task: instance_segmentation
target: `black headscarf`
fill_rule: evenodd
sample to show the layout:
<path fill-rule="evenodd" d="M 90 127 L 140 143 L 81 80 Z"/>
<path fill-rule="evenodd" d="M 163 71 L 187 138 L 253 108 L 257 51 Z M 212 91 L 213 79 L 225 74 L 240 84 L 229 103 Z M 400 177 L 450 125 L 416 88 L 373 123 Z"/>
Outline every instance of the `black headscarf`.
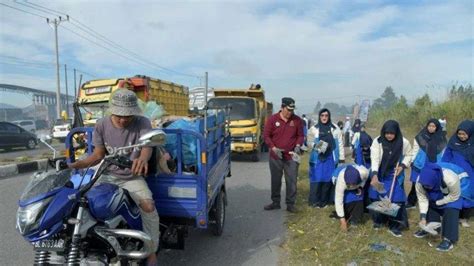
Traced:
<path fill-rule="evenodd" d="M 437 119 L 432 118 L 428 121 L 426 125 L 418 134 L 415 139 L 422 150 L 426 153 L 428 158 L 430 162 L 437 162 L 437 154 L 441 153 L 446 146 L 447 145 L 447 141 L 442 131 L 441 125 Z M 428 130 L 429 123 L 433 123 L 436 127 L 436 131 L 434 133 L 430 133 Z"/>
<path fill-rule="evenodd" d="M 474 120 L 465 120 L 460 123 L 457 129 L 455 134 L 449 139 L 448 147 L 455 151 L 457 151 L 463 155 L 469 161 L 472 166 L 474 166 L 474 139 L 473 135 L 474 131 Z M 458 138 L 457 134 L 459 130 L 463 130 L 467 133 L 469 138 L 463 142 Z"/>
<path fill-rule="evenodd" d="M 318 120 L 318 124 L 314 126 L 319 129 L 319 139 L 328 143 L 328 146 L 325 152 L 321 154 L 319 154 L 318 159 L 321 161 L 325 161 L 331 154 L 336 145 L 334 138 L 331 131 L 332 128 L 337 128 L 332 124 L 331 119 L 331 115 L 330 111 L 326 108 L 324 108 L 319 111 Z M 329 116 L 328 118 L 328 122 L 326 123 L 322 123 L 320 116 L 323 112 L 327 112 Z"/>
<path fill-rule="evenodd" d="M 356 119 L 352 128 L 352 130 L 354 133 L 359 132 L 360 132 L 361 126 L 361 121 L 360 119 Z"/>
<path fill-rule="evenodd" d="M 387 176 L 390 172 L 390 171 L 394 169 L 401 158 L 403 150 L 403 138 L 398 122 L 394 120 L 387 120 L 384 124 L 381 130 L 380 136 L 378 140 L 382 145 L 383 151 L 383 155 L 379 169 L 379 173 L 383 177 Z M 395 138 L 391 141 L 388 141 L 385 137 L 385 133 L 391 133 L 395 134 Z"/>
<path fill-rule="evenodd" d="M 371 136 L 366 132 L 365 131 L 361 131 L 360 134 L 360 146 L 365 147 L 370 147 L 372 144 L 373 140 Z"/>

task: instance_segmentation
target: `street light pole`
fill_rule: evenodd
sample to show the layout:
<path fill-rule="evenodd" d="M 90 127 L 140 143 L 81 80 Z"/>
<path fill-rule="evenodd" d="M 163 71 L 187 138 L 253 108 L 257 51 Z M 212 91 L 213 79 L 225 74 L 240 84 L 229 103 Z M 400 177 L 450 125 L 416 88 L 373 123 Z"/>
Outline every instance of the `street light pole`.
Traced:
<path fill-rule="evenodd" d="M 49 18 L 46 19 L 47 23 L 53 27 L 54 28 L 55 36 L 55 44 L 56 64 L 56 81 L 57 85 L 56 98 L 56 106 L 57 118 L 60 118 L 61 114 L 61 110 L 60 104 L 61 106 L 60 93 L 60 73 L 59 58 L 58 37 L 58 31 L 57 29 L 60 23 L 65 21 L 69 21 L 69 17 L 68 15 L 66 19 L 63 19 L 60 15 L 59 18 L 55 18 L 54 20 L 50 20 Z"/>

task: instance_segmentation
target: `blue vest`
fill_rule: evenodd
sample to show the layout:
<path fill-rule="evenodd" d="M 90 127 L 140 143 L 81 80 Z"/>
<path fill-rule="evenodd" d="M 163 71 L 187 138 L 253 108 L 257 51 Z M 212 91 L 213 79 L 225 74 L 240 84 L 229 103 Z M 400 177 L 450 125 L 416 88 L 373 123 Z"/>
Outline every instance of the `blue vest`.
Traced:
<path fill-rule="evenodd" d="M 335 146 L 332 152 L 332 156 L 335 163 L 336 163 L 336 165 L 339 160 L 339 142 L 337 138 L 334 138 L 334 134 L 333 137 L 335 142 Z M 318 160 L 319 154 L 315 151 L 313 150 L 311 153 L 309 163 L 314 165 L 318 163 L 319 163 L 319 158 Z M 319 136 L 314 140 L 314 144 L 317 144 L 319 141 Z M 332 135 L 332 132 L 331 133 Z"/>
<path fill-rule="evenodd" d="M 460 179 L 461 195 L 462 198 L 472 201 L 474 201 L 474 196 L 472 193 L 472 182 L 471 178 L 463 168 L 455 164 L 443 162 L 441 162 L 437 164 L 443 168 L 444 168 L 452 170 L 454 173 L 458 175 Z"/>
<path fill-rule="evenodd" d="M 348 190 L 346 189 L 344 193 L 344 198 L 343 202 L 346 204 L 353 202 L 359 201 L 363 201 L 364 199 L 364 191 L 362 187 L 360 187 L 360 190 L 356 189 L 357 190 Z M 343 165 L 338 167 L 334 170 L 333 175 L 333 183 L 335 184 L 337 183 L 337 179 L 341 171 L 347 167 L 348 165 L 352 165 L 354 166 L 356 164 L 345 164 Z M 360 191 L 360 194 L 357 193 Z"/>
<path fill-rule="evenodd" d="M 421 169 L 423 168 L 428 159 L 427 155 L 420 147 L 420 149 L 417 153 L 413 162 L 413 164 L 416 168 Z M 443 154 L 443 152 L 437 154 L 437 162 L 440 162 Z"/>
<path fill-rule="evenodd" d="M 355 163 L 358 165 L 364 165 L 364 163 L 362 151 L 362 147 L 360 145 L 360 141 L 358 140 L 357 139 L 354 146 L 355 158 Z"/>

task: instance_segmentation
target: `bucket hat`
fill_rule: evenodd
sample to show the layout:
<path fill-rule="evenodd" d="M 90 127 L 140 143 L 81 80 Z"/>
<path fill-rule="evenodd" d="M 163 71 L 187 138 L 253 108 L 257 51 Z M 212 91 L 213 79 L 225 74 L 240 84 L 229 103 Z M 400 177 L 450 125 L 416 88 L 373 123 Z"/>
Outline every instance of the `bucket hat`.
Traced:
<path fill-rule="evenodd" d="M 138 102 L 136 94 L 134 92 L 127 89 L 117 89 L 113 94 L 109 104 L 109 112 L 114 115 L 123 116 L 127 116 L 140 115 L 142 112 L 138 105 Z"/>

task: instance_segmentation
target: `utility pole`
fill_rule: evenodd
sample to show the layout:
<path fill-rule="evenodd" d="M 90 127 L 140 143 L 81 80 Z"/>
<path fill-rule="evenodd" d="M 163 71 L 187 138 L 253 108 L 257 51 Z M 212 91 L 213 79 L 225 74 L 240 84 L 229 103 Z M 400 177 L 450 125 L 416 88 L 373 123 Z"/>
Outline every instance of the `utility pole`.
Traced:
<path fill-rule="evenodd" d="M 82 80 L 82 75 L 81 73 L 79 77 L 78 90 L 78 95 L 79 97 L 79 92 Z"/>
<path fill-rule="evenodd" d="M 55 42 L 56 62 L 56 80 L 57 84 L 56 99 L 56 104 L 57 118 L 61 118 L 61 113 L 60 88 L 60 72 L 59 67 L 60 69 L 59 62 L 58 33 L 57 29 L 60 23 L 65 21 L 69 21 L 69 16 L 67 15 L 66 19 L 63 19 L 60 15 L 59 17 L 54 19 L 55 20 L 51 20 L 48 18 L 46 19 L 47 23 L 53 27 L 55 34 Z"/>
<path fill-rule="evenodd" d="M 76 74 L 76 70 L 75 67 L 73 73 L 74 71 L 74 97 L 76 101 L 77 93 L 76 95 L 77 91 Z"/>
<path fill-rule="evenodd" d="M 66 111 L 68 118 L 69 116 L 69 102 L 68 97 L 69 99 L 68 88 L 67 71 L 67 66 L 68 65 L 64 64 L 65 76 L 65 80 L 66 96 Z"/>
<path fill-rule="evenodd" d="M 207 141 L 208 130 L 207 127 L 207 123 L 208 105 L 207 103 L 208 99 L 208 72 L 205 72 L 205 83 L 204 100 L 204 134 Z"/>

